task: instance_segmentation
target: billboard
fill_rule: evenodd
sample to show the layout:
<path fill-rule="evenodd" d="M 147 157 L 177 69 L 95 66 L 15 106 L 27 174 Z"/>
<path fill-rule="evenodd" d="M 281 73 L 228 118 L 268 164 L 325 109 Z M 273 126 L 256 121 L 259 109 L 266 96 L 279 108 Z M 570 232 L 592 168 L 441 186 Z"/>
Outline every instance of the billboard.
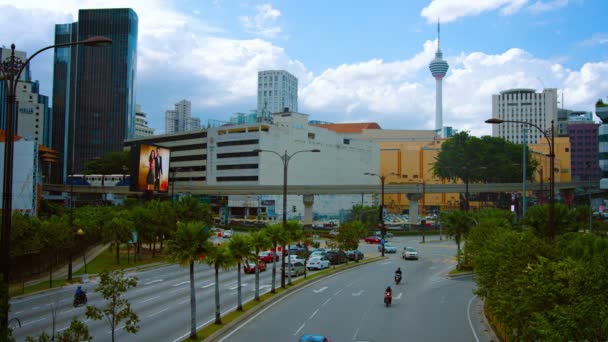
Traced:
<path fill-rule="evenodd" d="M 133 147 L 131 151 L 132 160 L 131 191 L 158 192 L 168 192 L 169 186 L 170 149 L 150 144 L 140 144 Z"/>
<path fill-rule="evenodd" d="M 27 141 L 22 139 L 14 142 L 13 162 L 13 175 L 12 198 L 12 209 L 17 210 L 29 215 L 35 215 L 37 210 L 38 190 L 38 186 L 40 181 L 38 170 L 38 144 L 33 141 Z M 0 161 L 4 160 L 4 156 L 5 142 L 0 142 Z M 4 162 L 0 163 L 1 177 L 4 173 Z M 4 178 L 0 177 L 0 187 L 2 187 Z"/>

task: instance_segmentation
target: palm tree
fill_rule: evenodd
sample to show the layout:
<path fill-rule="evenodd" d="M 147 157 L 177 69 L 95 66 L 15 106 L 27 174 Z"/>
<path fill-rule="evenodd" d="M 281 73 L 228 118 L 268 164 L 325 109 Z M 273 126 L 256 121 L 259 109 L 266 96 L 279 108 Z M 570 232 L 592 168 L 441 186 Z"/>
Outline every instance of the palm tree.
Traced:
<path fill-rule="evenodd" d="M 287 241 L 288 261 L 288 265 L 287 270 L 291 269 L 291 254 L 290 243 L 298 241 L 302 239 L 303 235 L 302 227 L 300 223 L 296 221 L 289 221 L 285 227 L 284 233 Z M 288 272 L 288 285 L 292 284 L 291 272 Z"/>
<path fill-rule="evenodd" d="M 219 269 L 227 269 L 234 265 L 235 261 L 234 257 L 231 253 L 230 249 L 225 245 L 221 245 L 218 247 L 213 247 L 212 251 L 205 260 L 207 264 L 214 267 L 215 273 L 215 324 L 222 324 L 221 320 L 220 309 L 220 302 L 219 279 Z"/>
<path fill-rule="evenodd" d="M 237 310 L 242 311 L 242 299 L 241 276 L 241 263 L 243 259 L 250 260 L 254 257 L 251 252 L 252 247 L 248 236 L 244 235 L 234 235 L 231 240 L 228 246 L 237 264 L 237 284 L 238 282 L 237 291 Z"/>
<path fill-rule="evenodd" d="M 277 249 L 278 245 L 282 245 L 286 243 L 285 240 L 284 230 L 283 229 L 282 224 L 272 224 L 265 227 L 265 232 L 272 244 L 274 250 L 275 256 L 279 253 Z M 277 262 L 276 257 L 273 262 L 272 277 L 272 284 L 271 293 L 276 293 L 275 281 L 276 283 L 276 266 Z"/>
<path fill-rule="evenodd" d="M 255 256 L 259 255 L 259 252 L 266 249 L 271 246 L 271 241 L 267 236 L 264 230 L 254 232 L 250 234 L 251 244 L 252 247 L 255 251 Z M 255 278 L 255 300 L 259 300 L 259 259 L 256 257 L 254 261 L 256 265 Z"/>
<path fill-rule="evenodd" d="M 475 220 L 469 212 L 461 211 L 454 211 L 450 212 L 441 212 L 441 221 L 447 231 L 447 235 L 454 238 L 457 245 L 457 269 L 461 268 L 460 258 L 461 252 L 460 246 L 462 239 L 466 238 L 468 231 L 471 226 L 475 225 Z"/>
<path fill-rule="evenodd" d="M 210 241 L 211 233 L 208 229 L 204 229 L 204 224 L 200 222 L 189 222 L 185 223 L 177 222 L 177 230 L 167 244 L 168 255 L 167 257 L 169 261 L 176 262 L 183 266 L 188 265 L 190 272 L 190 297 L 191 319 L 191 331 L 190 338 L 196 339 L 196 301 L 194 279 L 194 262 L 200 258 L 207 256 L 212 249 L 213 245 Z"/>

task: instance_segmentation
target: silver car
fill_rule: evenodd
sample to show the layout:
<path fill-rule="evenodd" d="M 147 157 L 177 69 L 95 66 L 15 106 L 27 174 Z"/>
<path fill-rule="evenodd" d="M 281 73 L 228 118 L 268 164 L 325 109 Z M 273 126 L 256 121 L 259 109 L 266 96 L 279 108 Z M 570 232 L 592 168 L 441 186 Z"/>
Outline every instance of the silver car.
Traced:
<path fill-rule="evenodd" d="M 385 243 L 384 245 L 384 249 L 385 253 L 395 253 L 397 252 L 397 248 L 393 245 L 389 243 Z M 382 250 L 382 244 L 378 245 L 378 251 L 381 252 Z"/>
<path fill-rule="evenodd" d="M 413 259 L 417 260 L 418 258 L 418 253 L 416 249 L 412 247 L 404 247 L 404 251 L 402 254 L 402 258 L 407 260 L 408 259 Z"/>

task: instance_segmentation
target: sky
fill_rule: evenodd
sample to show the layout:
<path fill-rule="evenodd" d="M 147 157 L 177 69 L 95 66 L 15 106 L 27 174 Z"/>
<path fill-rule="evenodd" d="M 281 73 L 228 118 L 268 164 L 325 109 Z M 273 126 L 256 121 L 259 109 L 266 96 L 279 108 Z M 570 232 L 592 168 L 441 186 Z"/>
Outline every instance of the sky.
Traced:
<path fill-rule="evenodd" d="M 29 56 L 40 48 L 54 44 L 54 25 L 78 21 L 78 9 L 131 7 L 138 14 L 139 22 L 136 101 L 148 115 L 149 126 L 164 134 L 164 113 L 181 99 L 192 101 L 192 114 L 205 124 L 209 120 L 227 121 L 234 112 L 246 112 L 257 107 L 257 74 L 258 70 L 279 69 L 289 71 L 299 79 L 299 112 L 309 114 L 309 119 L 333 122 L 377 122 L 383 129 L 434 129 L 435 81 L 428 68 L 437 48 L 437 19 L 441 20 L 441 48 L 450 68 L 443 82 L 443 125 L 478 136 L 491 134 L 491 127 L 483 122 L 492 115 L 491 95 L 510 88 L 557 88 L 562 108 L 592 111 L 597 99 L 608 97 L 608 30 L 604 24 L 608 6 L 607 0 L 379 0 L 371 1 L 331 0 L 288 1 L 166 0 L 124 1 L 114 0 L 34 0 L 12 1 L 0 0 L 0 44 L 8 48 L 12 42 Z M 53 53 L 47 51 L 31 61 L 32 76 L 41 82 L 41 93 L 52 96 Z"/>

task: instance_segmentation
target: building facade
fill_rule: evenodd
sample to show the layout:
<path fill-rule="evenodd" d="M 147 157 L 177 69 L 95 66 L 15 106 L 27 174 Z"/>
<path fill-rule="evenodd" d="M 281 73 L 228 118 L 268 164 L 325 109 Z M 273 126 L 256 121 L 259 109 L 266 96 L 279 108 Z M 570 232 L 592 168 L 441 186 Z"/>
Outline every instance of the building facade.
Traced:
<path fill-rule="evenodd" d="M 258 117 L 269 117 L 271 114 L 285 111 L 290 112 L 298 112 L 298 79 L 287 71 L 279 70 L 258 71 L 258 86 L 257 113 Z"/>
<path fill-rule="evenodd" d="M 50 128 L 51 124 L 50 109 L 48 105 L 49 97 L 39 94 L 39 85 L 38 81 L 33 82 L 29 81 L 20 81 L 17 85 L 16 102 L 17 100 L 17 130 L 16 134 L 43 145 L 50 146 Z"/>
<path fill-rule="evenodd" d="M 55 49 L 53 89 L 53 133 L 51 147 L 63 153 L 63 161 L 53 173 L 52 177 L 55 182 L 64 182 L 68 173 L 83 173 L 86 162 L 110 152 L 121 150 L 125 139 L 133 138 L 135 131 L 135 87 L 137 52 L 138 22 L 137 14 L 130 8 L 119 9 L 84 9 L 79 11 L 77 23 L 55 25 L 55 44 L 59 44 L 80 41 L 95 36 L 104 36 L 112 39 L 112 45 L 105 47 L 92 47 L 80 45 Z"/>
<path fill-rule="evenodd" d="M 600 189 L 608 189 L 608 104 L 605 104 L 601 99 L 596 103 L 595 110 L 596 115 L 602 122 L 598 128 L 598 133 L 599 149 L 598 147 L 599 155 L 598 159 L 601 177 L 600 182 Z"/>
<path fill-rule="evenodd" d="M 146 113 L 142 111 L 140 105 L 136 105 L 136 112 L 135 131 L 134 138 L 140 138 L 154 135 L 154 128 L 148 127 L 148 123 L 146 117 Z"/>
<path fill-rule="evenodd" d="M 557 89 L 553 88 L 544 89 L 542 93 L 538 93 L 533 89 L 513 89 L 500 92 L 500 94 L 492 96 L 492 118 L 497 118 L 503 120 L 512 120 L 528 122 L 538 126 L 545 131 L 551 129 L 551 121 L 554 121 L 555 133 L 557 137 L 558 114 L 557 105 Z M 492 135 L 495 137 L 500 137 L 517 144 L 529 143 L 537 141 L 545 136 L 538 130 L 524 124 L 506 122 L 498 125 L 492 125 Z"/>
<path fill-rule="evenodd" d="M 192 118 L 191 113 L 191 102 L 185 99 L 175 103 L 173 110 L 167 110 L 165 113 L 165 133 L 167 134 L 183 132 L 195 130 L 200 129 L 200 119 L 196 118 Z"/>
<path fill-rule="evenodd" d="M 585 180 L 598 182 L 600 178 L 599 157 L 599 145 L 598 136 L 599 125 L 595 123 L 586 121 L 571 121 L 568 126 L 568 135 L 570 139 L 571 149 L 571 171 L 573 180 L 583 181 Z"/>

